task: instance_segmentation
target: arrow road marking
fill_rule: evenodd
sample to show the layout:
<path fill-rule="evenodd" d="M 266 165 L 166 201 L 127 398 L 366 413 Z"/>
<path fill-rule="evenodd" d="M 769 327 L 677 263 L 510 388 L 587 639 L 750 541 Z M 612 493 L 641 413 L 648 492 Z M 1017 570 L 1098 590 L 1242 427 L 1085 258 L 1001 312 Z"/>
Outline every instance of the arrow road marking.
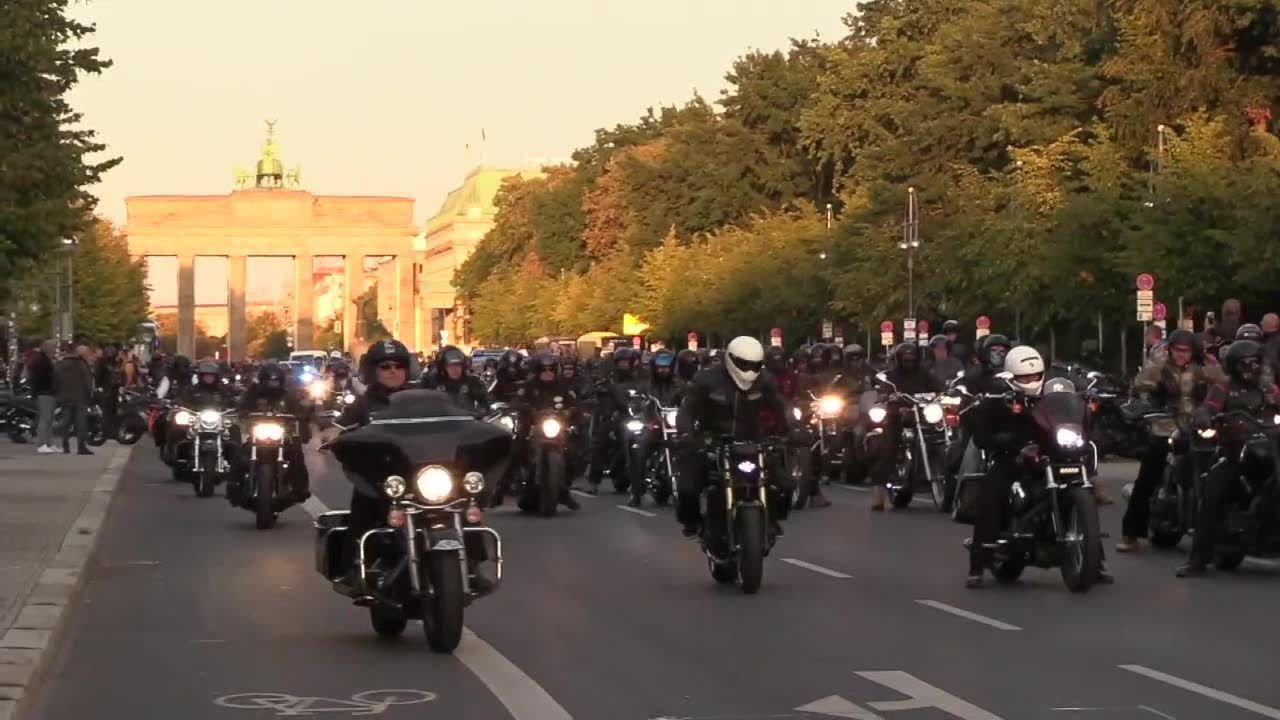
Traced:
<path fill-rule="evenodd" d="M 938 601 L 921 599 L 915 602 L 930 607 L 1002 630 L 1011 631 L 1018 631 L 1022 628 L 995 619 L 955 607 Z"/>
<path fill-rule="evenodd" d="M 837 695 L 832 695 L 794 709 L 799 711 L 841 718 L 848 720 L 882 720 L 881 717 Z"/>
<path fill-rule="evenodd" d="M 876 710 L 887 711 L 926 709 L 933 708 L 942 710 L 961 720 L 1003 720 L 1002 718 L 944 691 L 902 671 L 867 671 L 855 673 L 863 678 L 890 688 L 909 697 L 902 700 L 868 702 L 870 706 Z"/>
<path fill-rule="evenodd" d="M 1241 708 L 1273 720 L 1280 720 L 1280 709 L 1266 706 L 1225 692 L 1139 665 L 1119 665 L 1120 668 L 1215 700 Z"/>

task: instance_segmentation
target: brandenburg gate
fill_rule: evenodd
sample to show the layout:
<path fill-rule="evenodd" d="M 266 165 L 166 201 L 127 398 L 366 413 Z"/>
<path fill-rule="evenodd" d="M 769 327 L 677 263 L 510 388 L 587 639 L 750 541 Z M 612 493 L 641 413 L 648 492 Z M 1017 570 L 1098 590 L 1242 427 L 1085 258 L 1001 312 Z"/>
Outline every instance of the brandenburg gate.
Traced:
<path fill-rule="evenodd" d="M 343 306 L 341 321 L 345 349 L 352 350 L 356 338 L 358 299 L 364 292 L 364 257 L 371 256 L 394 257 L 394 318 L 378 318 L 397 338 L 414 336 L 414 252 L 413 199 L 400 197 L 316 196 L 299 188 L 300 170 L 285 173 L 275 145 L 273 123 L 269 122 L 267 138 L 253 178 L 241 170 L 237 174 L 237 189 L 227 195 L 203 196 L 177 195 L 134 196 L 126 198 L 128 250 L 133 257 L 173 256 L 177 257 L 178 352 L 191 357 L 195 352 L 195 260 L 197 256 L 223 256 L 228 261 L 228 358 L 242 360 L 246 352 L 246 262 L 248 257 L 292 257 L 294 270 L 294 347 L 299 350 L 313 349 L 315 332 L 313 262 L 315 257 L 340 256 L 344 258 Z"/>

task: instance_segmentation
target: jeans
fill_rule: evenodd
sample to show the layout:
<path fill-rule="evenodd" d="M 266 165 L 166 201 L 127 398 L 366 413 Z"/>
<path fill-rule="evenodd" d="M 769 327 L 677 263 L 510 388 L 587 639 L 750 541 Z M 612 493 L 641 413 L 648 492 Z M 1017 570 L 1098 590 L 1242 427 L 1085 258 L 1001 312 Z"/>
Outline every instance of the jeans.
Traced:
<path fill-rule="evenodd" d="M 1122 535 L 1127 538 L 1146 538 L 1149 533 L 1151 498 L 1163 480 L 1169 446 L 1167 438 L 1154 438 L 1149 444 L 1140 462 L 1140 468 L 1133 487 L 1122 522 Z"/>
<path fill-rule="evenodd" d="M 37 395 L 36 400 L 38 419 L 36 443 L 38 447 L 53 446 L 53 419 L 57 405 L 56 398 L 52 395 Z"/>
<path fill-rule="evenodd" d="M 88 444 L 88 406 L 82 403 L 64 405 L 64 416 L 60 431 L 64 450 L 69 448 L 71 432 L 74 428 L 78 448 L 82 450 L 86 449 Z"/>

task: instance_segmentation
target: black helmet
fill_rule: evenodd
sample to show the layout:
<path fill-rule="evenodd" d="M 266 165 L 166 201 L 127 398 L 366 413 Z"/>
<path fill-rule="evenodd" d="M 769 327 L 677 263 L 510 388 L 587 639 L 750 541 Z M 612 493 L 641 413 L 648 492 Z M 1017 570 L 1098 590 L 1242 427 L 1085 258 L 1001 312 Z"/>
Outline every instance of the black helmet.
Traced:
<path fill-rule="evenodd" d="M 497 365 L 498 373 L 505 376 L 509 379 L 520 379 L 522 366 L 522 355 L 514 350 L 507 350 L 499 357 Z"/>
<path fill-rule="evenodd" d="M 695 350 L 685 349 L 678 352 L 676 356 L 677 372 L 681 379 L 686 380 L 690 380 L 697 371 L 699 367 L 699 357 Z"/>
<path fill-rule="evenodd" d="M 174 357 L 171 363 L 171 368 L 176 378 L 181 378 L 190 375 L 191 365 L 191 361 L 185 356 L 179 355 Z"/>
<path fill-rule="evenodd" d="M 1003 371 L 1005 356 L 1012 345 L 1006 336 L 999 334 L 991 334 L 984 338 L 981 347 L 979 357 L 988 370 L 995 372 Z"/>
<path fill-rule="evenodd" d="M 265 365 L 260 368 L 258 373 L 257 380 L 259 384 L 270 387 L 283 388 L 285 387 L 286 374 L 281 366 L 273 362 Z"/>
<path fill-rule="evenodd" d="M 572 352 L 561 357 L 560 364 L 562 372 L 571 369 L 576 373 L 578 369 L 579 363 L 577 356 Z"/>
<path fill-rule="evenodd" d="M 824 344 L 820 343 L 814 345 L 809 349 L 808 358 L 808 368 L 810 372 L 820 372 L 825 369 L 826 361 L 826 348 Z"/>
<path fill-rule="evenodd" d="M 895 367 L 899 370 L 914 371 L 919 365 L 919 352 L 917 347 L 914 343 L 904 342 L 898 345 L 894 351 L 894 359 Z"/>
<path fill-rule="evenodd" d="M 560 361 L 558 356 L 545 352 L 537 354 L 530 362 L 532 374 L 541 383 L 541 373 L 551 371 L 557 378 L 560 373 Z"/>
<path fill-rule="evenodd" d="M 846 365 L 860 364 L 866 360 L 866 351 L 862 346 L 856 343 L 845 345 L 843 352 L 845 359 Z"/>
<path fill-rule="evenodd" d="M 724 353 L 721 349 L 713 348 L 708 350 L 708 363 L 712 366 L 718 366 L 723 364 L 724 360 Z"/>
<path fill-rule="evenodd" d="M 941 346 L 947 346 L 950 342 L 946 336 L 942 334 L 933 335 L 929 342 L 929 347 L 934 348 Z"/>
<path fill-rule="evenodd" d="M 1246 340 L 1257 342 L 1261 342 L 1263 338 L 1263 334 L 1261 329 L 1258 325 L 1251 323 L 1247 323 L 1240 326 L 1237 331 L 1235 341 Z"/>
<path fill-rule="evenodd" d="M 626 347 L 616 349 L 612 356 L 612 361 L 615 370 L 624 370 L 629 371 L 633 370 L 637 360 L 637 354 L 632 348 Z M 625 368 L 619 367 L 621 363 L 627 363 Z"/>
<path fill-rule="evenodd" d="M 1176 346 L 1184 346 L 1189 348 L 1192 353 L 1192 361 L 1196 363 L 1202 363 L 1204 356 L 1204 350 L 1199 336 L 1191 331 L 1184 329 L 1179 329 L 1170 334 L 1168 341 L 1168 345 L 1170 349 Z"/>
<path fill-rule="evenodd" d="M 944 322 L 942 326 L 942 332 L 944 335 L 951 332 L 960 333 L 960 323 L 952 318 Z"/>
<path fill-rule="evenodd" d="M 443 377 L 446 373 L 448 365 L 458 365 L 462 367 L 464 372 L 468 369 L 469 364 L 467 356 L 457 347 L 450 345 L 441 349 L 436 358 L 436 370 Z"/>
<path fill-rule="evenodd" d="M 785 351 L 780 347 L 774 346 L 770 346 L 765 349 L 765 367 L 772 373 L 776 375 L 786 370 L 786 356 Z"/>
<path fill-rule="evenodd" d="M 839 370 L 843 367 L 844 361 L 843 352 L 840 346 L 833 344 L 823 344 L 823 354 L 826 367 L 831 370 Z"/>
<path fill-rule="evenodd" d="M 368 386 L 376 383 L 378 367 L 388 363 L 395 363 L 403 366 L 407 373 L 412 361 L 412 356 L 405 344 L 393 339 L 386 339 L 373 344 L 365 354 L 363 360 L 363 367 L 364 381 Z"/>
<path fill-rule="evenodd" d="M 1262 347 L 1260 343 L 1250 340 L 1237 340 L 1227 348 L 1223 361 L 1227 373 L 1236 381 L 1246 385 L 1256 385 L 1261 371 Z"/>

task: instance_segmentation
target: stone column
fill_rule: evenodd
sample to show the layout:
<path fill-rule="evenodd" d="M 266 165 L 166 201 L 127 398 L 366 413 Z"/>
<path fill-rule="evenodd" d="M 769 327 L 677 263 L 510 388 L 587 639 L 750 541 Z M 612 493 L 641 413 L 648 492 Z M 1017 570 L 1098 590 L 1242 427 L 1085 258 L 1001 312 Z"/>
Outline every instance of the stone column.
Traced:
<path fill-rule="evenodd" d="M 354 345 L 357 334 L 358 314 L 358 309 L 355 302 L 363 290 L 363 255 L 346 255 L 345 260 L 345 267 L 343 287 L 343 300 L 342 317 L 344 350 L 354 353 Z"/>
<path fill-rule="evenodd" d="M 178 314 L 177 349 L 178 353 L 194 360 L 196 348 L 195 295 L 195 253 L 183 253 L 178 255 Z"/>
<path fill-rule="evenodd" d="M 228 256 L 229 313 L 227 345 L 228 345 L 228 360 L 237 361 L 245 359 L 247 352 L 246 281 L 246 265 L 247 257 L 243 255 Z"/>
<path fill-rule="evenodd" d="M 295 300 L 294 315 L 295 321 L 294 350 L 311 350 L 314 346 L 314 324 L 313 320 L 314 310 L 315 289 L 313 281 L 313 258 L 311 254 L 301 255 L 294 256 L 295 272 Z"/>
<path fill-rule="evenodd" d="M 393 331 L 397 339 L 409 346 L 413 352 L 425 349 L 413 346 L 415 338 L 415 298 L 414 257 L 412 253 L 397 255 L 396 282 L 397 289 L 396 300 L 396 327 Z"/>

